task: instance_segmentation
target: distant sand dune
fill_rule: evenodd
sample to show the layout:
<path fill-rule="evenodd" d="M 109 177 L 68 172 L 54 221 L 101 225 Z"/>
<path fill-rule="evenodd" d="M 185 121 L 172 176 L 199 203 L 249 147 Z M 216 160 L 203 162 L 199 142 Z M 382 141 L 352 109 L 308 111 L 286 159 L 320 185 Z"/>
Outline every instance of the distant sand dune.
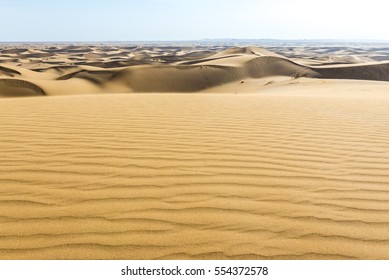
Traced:
<path fill-rule="evenodd" d="M 19 66 L 0 66 L 0 75 L 9 79 L 14 77 L 19 80 L 24 79 L 30 83 L 39 85 L 47 95 L 67 94 L 72 87 L 71 94 L 87 94 L 120 92 L 124 93 L 149 92 L 198 92 L 215 88 L 247 79 L 258 79 L 270 77 L 289 77 L 294 79 L 303 77 L 314 78 L 339 79 L 361 79 L 366 80 L 389 81 L 389 63 L 380 63 L 358 64 L 314 67 L 300 64 L 276 53 L 255 47 L 246 47 L 228 49 L 217 53 L 203 52 L 198 55 L 190 53 L 179 56 L 158 56 L 158 50 L 142 50 L 129 55 L 125 58 L 128 51 L 120 50 L 110 52 L 116 56 L 111 56 L 109 61 L 103 61 L 87 62 L 80 58 L 78 65 L 59 66 L 56 60 L 46 63 L 56 65 L 44 68 L 37 68 L 33 71 L 25 69 Z M 76 54 L 84 55 L 86 59 L 103 57 L 109 55 L 94 51 L 90 48 L 73 47 L 67 50 L 71 55 Z M 12 93 L 3 93 L 2 96 L 22 96 L 26 93 L 17 94 L 15 86 Z M 34 57 L 39 56 L 42 51 L 26 52 L 26 56 L 29 52 Z M 171 62 L 169 63 L 161 63 L 162 58 Z M 21 92 L 25 92 L 25 87 L 20 87 Z M 109 66 L 112 68 L 102 68 L 97 66 Z M 51 85 L 46 88 L 45 84 Z"/>
<path fill-rule="evenodd" d="M 16 75 L 20 75 L 22 74 L 18 71 L 8 68 L 9 67 L 0 66 L 0 78 L 2 74 L 3 75 L 14 77 L 12 76 Z"/>
<path fill-rule="evenodd" d="M 381 63 L 377 64 L 365 64 L 354 66 L 330 67 L 312 68 L 319 73 L 321 78 L 342 79 L 349 79 L 368 80 L 385 81 L 389 81 L 389 63 Z"/>
<path fill-rule="evenodd" d="M 14 79 L 6 79 L 2 78 L 4 79 L 0 79 L 0 96 L 4 97 L 27 96 L 42 96 L 46 95 L 43 89 L 36 85 L 30 82 L 24 80 Z"/>
<path fill-rule="evenodd" d="M 90 71 L 82 69 L 74 72 L 69 73 L 65 75 L 58 77 L 57 80 L 67 80 L 72 78 L 76 78 L 83 79 L 90 81 L 97 84 L 102 84 L 110 79 L 115 73 L 114 71 L 104 70 L 98 70 Z"/>
<path fill-rule="evenodd" d="M 208 66 L 141 66 L 124 69 L 113 76 L 110 82 L 124 84 L 135 92 L 197 92 L 212 87 L 244 78 L 244 73 L 238 69 L 233 69 L 230 67 Z"/>

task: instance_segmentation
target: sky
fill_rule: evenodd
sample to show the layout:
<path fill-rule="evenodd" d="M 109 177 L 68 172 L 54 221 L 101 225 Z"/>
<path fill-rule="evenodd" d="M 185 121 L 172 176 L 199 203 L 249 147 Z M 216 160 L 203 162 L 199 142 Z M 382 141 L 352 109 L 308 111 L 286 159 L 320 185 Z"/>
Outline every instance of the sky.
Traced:
<path fill-rule="evenodd" d="M 308 0 L 104 0 L 0 0 L 0 41 L 128 41 L 161 40 L 190 40 L 231 38 L 238 39 L 332 39 L 353 40 L 358 39 L 389 40 L 389 18 L 387 14 L 389 7 L 389 1 L 381 0 L 358 1 L 344 0 L 326 0 L 322 1 Z"/>

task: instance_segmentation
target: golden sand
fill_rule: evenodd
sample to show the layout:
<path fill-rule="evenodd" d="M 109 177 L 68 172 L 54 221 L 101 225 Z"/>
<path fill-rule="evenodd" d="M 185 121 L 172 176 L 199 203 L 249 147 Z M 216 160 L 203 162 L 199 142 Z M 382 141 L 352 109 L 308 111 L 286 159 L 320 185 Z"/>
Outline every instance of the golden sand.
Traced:
<path fill-rule="evenodd" d="M 295 72 L 311 75 L 313 70 L 276 56 L 259 66 L 245 53 L 239 55 L 239 61 L 222 58 L 218 66 L 208 68 L 209 60 L 197 66 L 133 66 L 99 72 L 82 66 L 75 72 L 57 74 L 63 70 L 38 72 L 11 65 L 3 66 L 0 81 L 1 95 L 42 95 L 36 97 L 0 99 L 0 259 L 389 259 L 389 83 L 385 82 L 295 78 Z M 109 89 L 127 89 L 131 91 L 154 91 L 159 86 L 163 92 L 188 87 L 186 92 L 207 91 L 194 93 L 107 94 Z M 63 74 L 72 78 L 57 80 Z M 279 66 L 265 68 L 275 62 Z M 43 95 L 64 95 L 47 97 Z"/>

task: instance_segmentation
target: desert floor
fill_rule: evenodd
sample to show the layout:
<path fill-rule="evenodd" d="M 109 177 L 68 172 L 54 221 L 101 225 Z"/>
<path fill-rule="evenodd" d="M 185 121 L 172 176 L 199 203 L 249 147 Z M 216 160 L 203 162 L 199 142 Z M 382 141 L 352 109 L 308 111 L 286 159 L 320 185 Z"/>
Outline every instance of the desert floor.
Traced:
<path fill-rule="evenodd" d="M 389 61 L 389 48 L 371 46 L 345 47 L 245 47 L 208 46 L 42 45 L 3 45 L 0 49 L 0 188 L 0 259 L 389 259 Z"/>

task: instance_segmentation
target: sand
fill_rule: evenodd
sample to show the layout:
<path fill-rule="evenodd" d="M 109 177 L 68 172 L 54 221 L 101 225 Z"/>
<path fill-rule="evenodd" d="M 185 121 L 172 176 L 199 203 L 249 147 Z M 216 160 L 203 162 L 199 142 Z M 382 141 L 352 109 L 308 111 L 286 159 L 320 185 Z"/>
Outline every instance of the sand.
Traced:
<path fill-rule="evenodd" d="M 245 48 L 200 50 L 156 47 L 127 50 L 127 57 L 138 57 L 140 61 L 162 55 L 170 63 L 158 61 L 136 66 L 106 67 L 83 65 L 40 65 L 16 62 L 1 64 L 0 74 L 0 127 L 0 259 L 389 259 L 389 125 L 389 72 L 386 62 L 369 62 L 345 65 L 313 65 L 297 63 L 296 59 L 255 47 Z M 116 56 L 123 56 L 123 48 L 94 47 L 66 47 L 66 58 L 83 50 L 91 63 L 111 52 Z M 56 55 L 48 59 L 58 59 L 60 47 L 51 47 Z M 24 52 L 42 54 L 32 47 Z M 40 52 L 47 53 L 48 47 L 40 47 Z M 3 50 L 0 57 L 11 54 Z"/>

